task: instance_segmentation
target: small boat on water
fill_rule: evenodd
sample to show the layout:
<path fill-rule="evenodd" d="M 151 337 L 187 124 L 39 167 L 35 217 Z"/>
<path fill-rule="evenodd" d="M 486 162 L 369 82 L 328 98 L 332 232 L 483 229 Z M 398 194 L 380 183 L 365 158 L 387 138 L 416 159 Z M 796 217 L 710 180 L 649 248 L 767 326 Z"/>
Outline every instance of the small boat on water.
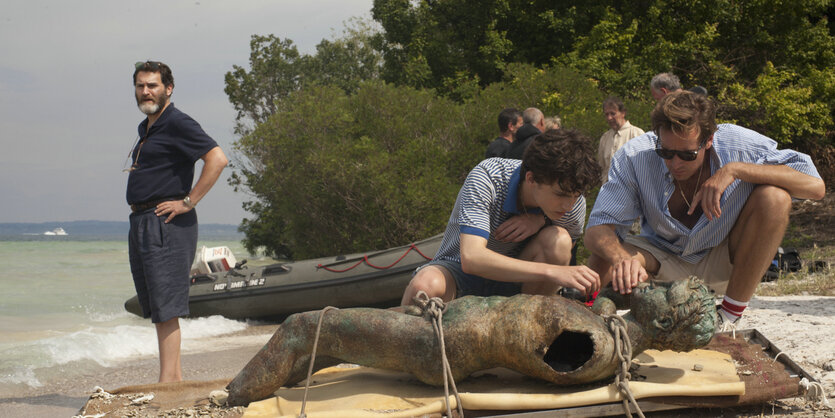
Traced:
<path fill-rule="evenodd" d="M 59 227 L 54 229 L 53 230 L 44 232 L 43 235 L 50 236 L 65 236 L 69 234 L 63 229 L 64 228 Z"/>
<path fill-rule="evenodd" d="M 225 246 L 199 250 L 192 272 L 189 300 L 190 317 L 221 315 L 230 319 L 260 318 L 269 319 L 282 319 L 294 313 L 320 309 L 329 306 L 340 307 L 386 307 L 397 306 L 415 268 L 429 261 L 441 246 L 442 234 L 411 244 L 379 251 L 274 264 L 249 269 L 245 261 L 237 262 Z M 141 316 L 141 310 L 136 295 L 125 302 L 125 310 Z"/>

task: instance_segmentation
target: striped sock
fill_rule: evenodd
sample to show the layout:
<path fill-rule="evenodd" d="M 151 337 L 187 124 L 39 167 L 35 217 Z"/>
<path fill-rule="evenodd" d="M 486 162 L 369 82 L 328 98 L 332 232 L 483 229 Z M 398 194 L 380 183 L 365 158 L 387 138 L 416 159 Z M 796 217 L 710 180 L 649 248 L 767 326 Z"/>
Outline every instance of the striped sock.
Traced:
<path fill-rule="evenodd" d="M 727 296 L 724 296 L 719 312 L 724 318 L 727 322 L 732 323 L 736 322 L 741 316 L 743 312 L 748 305 L 748 302 L 740 302 L 733 299 Z"/>

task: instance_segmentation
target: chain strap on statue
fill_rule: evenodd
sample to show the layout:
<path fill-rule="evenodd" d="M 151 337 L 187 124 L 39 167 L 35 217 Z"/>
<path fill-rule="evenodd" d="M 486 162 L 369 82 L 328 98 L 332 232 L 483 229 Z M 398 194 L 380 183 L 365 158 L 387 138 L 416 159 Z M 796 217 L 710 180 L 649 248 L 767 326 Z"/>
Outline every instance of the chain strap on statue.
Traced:
<path fill-rule="evenodd" d="M 339 309 L 332 306 L 327 306 L 320 311 L 318 323 L 316 330 L 311 356 L 302 403 L 299 415 L 299 418 L 306 418 L 305 410 L 308 393 L 314 366 L 319 337 L 324 316 L 325 313 L 330 310 L 337 310 Z"/>
<path fill-rule="evenodd" d="M 620 369 L 615 378 L 615 384 L 623 396 L 622 402 L 624 410 L 626 416 L 631 417 L 631 412 L 629 407 L 629 403 L 633 404 L 638 415 L 642 418 L 645 418 L 629 387 L 629 381 L 631 377 L 630 368 L 632 356 L 632 349 L 628 334 L 626 321 L 620 315 L 611 315 L 604 317 L 613 336 L 615 344 L 615 351 L 620 361 Z"/>
<path fill-rule="evenodd" d="M 419 291 L 413 300 L 417 306 L 421 309 L 424 314 L 428 314 L 440 346 L 443 374 L 445 394 L 445 404 L 447 411 L 447 417 L 452 418 L 452 412 L 449 403 L 449 386 L 451 386 L 455 397 L 457 410 L 460 417 L 464 417 L 462 404 L 454 381 L 449 363 L 446 355 L 444 337 L 443 332 L 442 319 L 446 306 L 442 299 L 437 297 L 433 298 L 429 298 L 425 292 Z"/>

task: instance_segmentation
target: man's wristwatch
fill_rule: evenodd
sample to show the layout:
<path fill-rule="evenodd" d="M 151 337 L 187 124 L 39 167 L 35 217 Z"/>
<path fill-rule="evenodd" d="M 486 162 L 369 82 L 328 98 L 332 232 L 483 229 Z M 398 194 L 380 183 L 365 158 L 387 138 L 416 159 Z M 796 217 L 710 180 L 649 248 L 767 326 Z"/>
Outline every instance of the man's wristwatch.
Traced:
<path fill-rule="evenodd" d="M 193 208 L 194 206 L 190 198 L 191 197 L 187 195 L 183 200 L 184 205 L 189 208 Z"/>

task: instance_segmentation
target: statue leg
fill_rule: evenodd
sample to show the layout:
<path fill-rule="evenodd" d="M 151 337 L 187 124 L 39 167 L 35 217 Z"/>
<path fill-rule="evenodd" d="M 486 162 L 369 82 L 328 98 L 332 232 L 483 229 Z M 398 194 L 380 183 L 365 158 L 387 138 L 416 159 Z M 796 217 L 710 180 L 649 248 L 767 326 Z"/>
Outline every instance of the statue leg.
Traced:
<path fill-rule="evenodd" d="M 319 314 L 319 310 L 290 316 L 276 331 L 269 341 L 250 361 L 227 387 L 229 394 L 227 402 L 230 405 L 247 405 L 251 402 L 268 398 L 283 385 L 296 383 L 306 378 Z M 338 364 L 339 360 L 333 359 L 326 356 L 318 356 L 316 360 L 316 370 Z M 324 315 L 334 314 L 329 312 Z"/>
<path fill-rule="evenodd" d="M 368 308 L 353 308 L 325 312 L 319 337 L 314 371 L 343 362 L 353 363 L 392 370 L 406 371 L 411 373 L 429 368 L 430 364 L 437 364 L 432 348 L 435 343 L 431 325 L 423 318 L 394 311 Z M 227 403 L 231 405 L 243 405 L 269 397 L 282 386 L 294 384 L 306 379 L 313 348 L 320 311 L 313 311 L 289 316 L 273 336 L 227 387 L 229 394 Z M 422 349 L 415 353 L 411 353 L 417 348 Z"/>

